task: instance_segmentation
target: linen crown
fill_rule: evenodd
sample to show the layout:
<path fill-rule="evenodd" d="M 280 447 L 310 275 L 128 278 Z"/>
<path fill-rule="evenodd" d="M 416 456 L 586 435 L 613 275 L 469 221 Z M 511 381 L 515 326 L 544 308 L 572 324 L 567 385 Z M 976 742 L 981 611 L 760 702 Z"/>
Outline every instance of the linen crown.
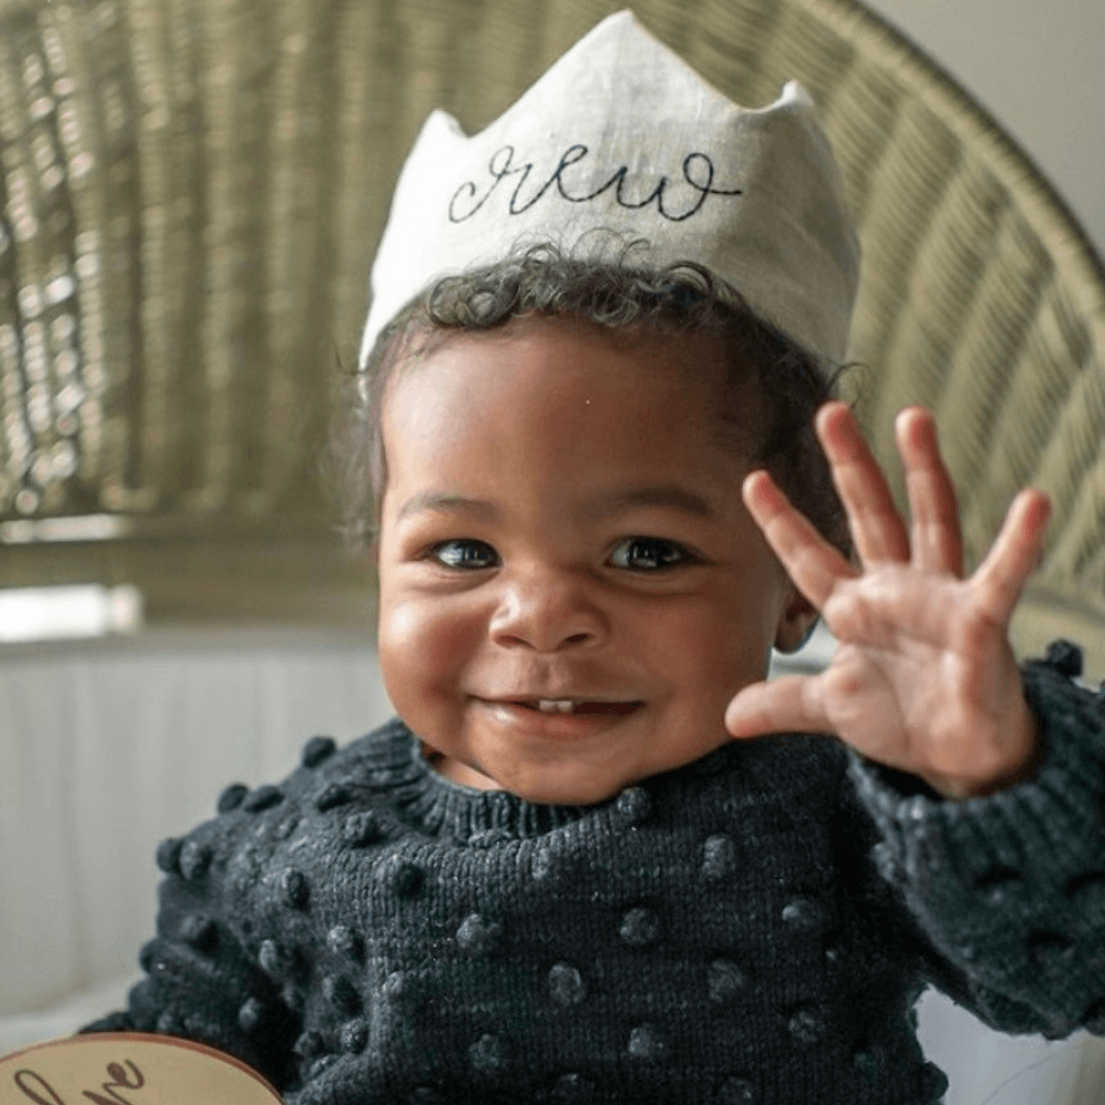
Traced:
<path fill-rule="evenodd" d="M 383 327 L 412 299 L 442 277 L 505 259 L 528 244 L 551 243 L 575 258 L 609 257 L 611 240 L 644 243 L 632 252 L 633 261 L 660 266 L 682 261 L 697 262 L 734 287 L 758 315 L 804 346 L 829 368 L 843 360 L 858 277 L 859 248 L 845 202 L 841 177 L 809 94 L 793 80 L 770 106 L 748 110 L 731 102 L 643 28 L 629 11 L 607 17 L 554 64 L 515 104 L 480 133 L 467 137 L 453 117 L 439 110 L 428 117 L 401 173 L 372 273 L 372 303 L 362 340 L 360 362 L 363 368 Z"/>

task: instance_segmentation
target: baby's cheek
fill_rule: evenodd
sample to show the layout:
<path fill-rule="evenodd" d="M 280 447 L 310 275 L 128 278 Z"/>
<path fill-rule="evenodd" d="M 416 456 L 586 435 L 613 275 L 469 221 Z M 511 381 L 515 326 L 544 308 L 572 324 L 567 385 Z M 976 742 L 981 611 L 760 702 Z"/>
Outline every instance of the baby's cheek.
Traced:
<path fill-rule="evenodd" d="M 758 619 L 749 619 L 748 612 L 737 606 L 720 603 L 711 610 L 699 612 L 698 617 L 669 625 L 669 654 L 673 677 L 682 687 L 698 696 L 704 707 L 709 702 L 714 710 L 723 709 L 733 695 L 743 687 L 764 677 L 770 653 L 770 642 Z"/>
<path fill-rule="evenodd" d="M 394 704 L 400 709 L 400 698 L 408 700 L 412 697 L 434 697 L 455 692 L 467 664 L 478 646 L 480 636 L 479 627 L 452 608 L 448 601 L 439 598 L 392 603 L 381 610 L 379 637 L 379 659 L 385 682 Z"/>

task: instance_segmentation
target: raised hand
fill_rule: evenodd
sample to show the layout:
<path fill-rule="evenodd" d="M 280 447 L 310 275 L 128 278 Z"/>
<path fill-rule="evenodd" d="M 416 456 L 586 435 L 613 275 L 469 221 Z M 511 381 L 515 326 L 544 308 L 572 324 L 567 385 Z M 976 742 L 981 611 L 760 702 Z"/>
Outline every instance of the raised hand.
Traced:
<path fill-rule="evenodd" d="M 856 570 L 792 505 L 764 470 L 747 476 L 743 489 L 745 503 L 800 592 L 817 608 L 840 645 L 825 672 L 753 684 L 737 694 L 726 710 L 726 727 L 736 738 L 790 731 L 833 733 L 868 758 L 921 777 L 944 796 L 958 799 L 991 793 L 1013 784 L 1031 773 L 1041 751 L 1036 721 L 1025 700 L 1019 670 L 1008 640 L 1008 624 L 1024 585 L 1037 564 L 1050 511 L 1048 498 L 1028 489 L 1017 495 L 989 554 L 970 578 L 963 578 L 962 545 L 955 492 L 940 453 L 932 414 L 916 406 L 900 413 L 896 423 L 898 447 L 904 463 L 912 522 L 910 533 L 894 506 L 887 482 L 846 405 L 834 401 L 818 412 L 817 430 L 847 514 L 860 569 Z"/>

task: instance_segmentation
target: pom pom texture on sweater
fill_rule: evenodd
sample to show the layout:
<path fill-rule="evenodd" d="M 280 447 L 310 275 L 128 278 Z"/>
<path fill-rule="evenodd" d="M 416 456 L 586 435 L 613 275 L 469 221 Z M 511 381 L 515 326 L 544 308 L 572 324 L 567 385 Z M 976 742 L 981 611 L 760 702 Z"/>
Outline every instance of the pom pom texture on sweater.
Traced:
<path fill-rule="evenodd" d="M 537 807 L 504 792 L 475 792 L 452 785 L 431 771 L 399 720 L 340 750 L 326 737 L 307 742 L 300 767 L 279 786 L 229 787 L 218 797 L 218 816 L 157 850 L 163 880 L 156 937 L 141 952 L 146 978 L 131 992 L 129 1009 L 87 1029 L 129 1028 L 188 1036 L 234 1053 L 263 1072 L 293 1105 L 374 1105 L 378 1102 L 711 1102 L 756 1105 L 934 1105 L 947 1081 L 922 1055 L 914 1034 L 913 1004 L 929 980 L 1005 1030 L 1064 1035 L 1080 1026 L 1105 1035 L 1105 718 L 1101 703 L 1069 681 L 1070 656 L 1026 669 L 1026 691 L 1048 737 L 1048 756 L 1035 779 L 990 798 L 952 804 L 817 737 L 787 735 L 727 746 L 695 764 L 630 788 L 609 802 L 589 808 Z"/>

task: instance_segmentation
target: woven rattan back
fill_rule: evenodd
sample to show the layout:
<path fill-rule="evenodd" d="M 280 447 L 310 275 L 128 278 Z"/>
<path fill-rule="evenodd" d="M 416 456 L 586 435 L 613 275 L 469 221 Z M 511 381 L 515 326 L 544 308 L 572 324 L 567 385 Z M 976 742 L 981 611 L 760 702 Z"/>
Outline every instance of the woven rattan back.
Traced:
<path fill-rule="evenodd" d="M 453 111 L 470 130 L 486 124 L 615 3 L 577 0 L 0 0 L 0 585 L 42 578 L 132 578 L 148 587 L 155 612 L 233 610 L 360 618 L 364 608 L 347 600 L 364 575 L 343 566 L 314 470 L 338 359 L 351 364 L 366 304 L 367 272 L 399 165 L 425 115 L 436 105 Z M 1100 539 L 1105 506 L 1105 282 L 1098 262 L 1050 189 L 978 108 L 900 37 L 850 0 L 643 0 L 633 6 L 644 23 L 737 102 L 767 103 L 786 79 L 797 75 L 818 99 L 844 171 L 866 251 L 850 382 L 879 453 L 891 454 L 891 414 L 909 401 L 935 408 L 961 495 L 970 555 L 983 550 L 1015 489 L 1028 482 L 1047 489 L 1056 503 L 1048 554 L 1025 615 L 1025 644 L 1069 623 L 1105 668 L 1105 543 Z"/>

